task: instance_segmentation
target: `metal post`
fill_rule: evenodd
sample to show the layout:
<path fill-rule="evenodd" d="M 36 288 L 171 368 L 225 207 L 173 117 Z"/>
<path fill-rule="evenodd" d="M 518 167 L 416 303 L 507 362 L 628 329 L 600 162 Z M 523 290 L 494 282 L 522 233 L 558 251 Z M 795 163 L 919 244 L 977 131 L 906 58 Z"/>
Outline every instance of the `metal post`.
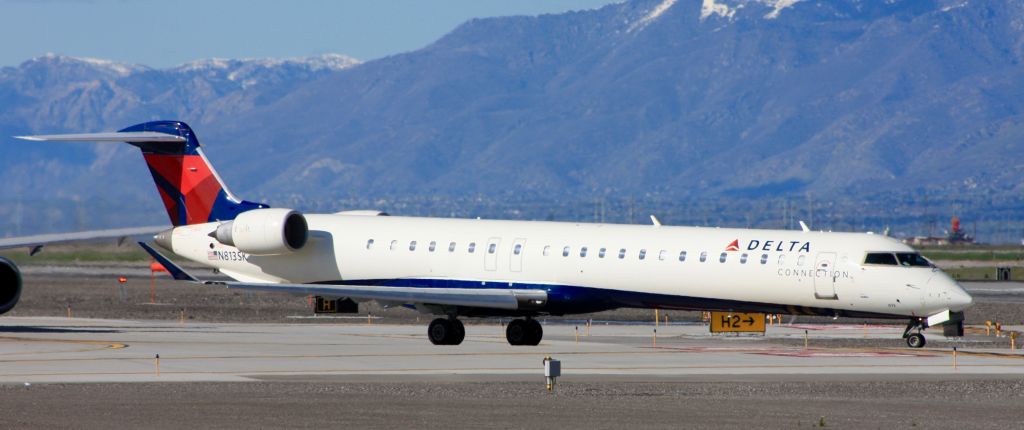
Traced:
<path fill-rule="evenodd" d="M 806 329 L 804 332 L 804 349 L 807 349 L 808 347 L 808 332 Z"/>

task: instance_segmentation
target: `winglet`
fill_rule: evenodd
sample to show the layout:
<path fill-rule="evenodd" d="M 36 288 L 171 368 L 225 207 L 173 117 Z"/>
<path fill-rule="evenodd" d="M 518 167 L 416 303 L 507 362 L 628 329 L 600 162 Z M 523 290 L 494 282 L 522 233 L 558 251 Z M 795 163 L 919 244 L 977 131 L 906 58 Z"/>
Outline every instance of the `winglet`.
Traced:
<path fill-rule="evenodd" d="M 170 260 L 142 241 L 137 243 L 170 273 L 174 279 L 182 281 L 201 282 L 178 266 Z"/>

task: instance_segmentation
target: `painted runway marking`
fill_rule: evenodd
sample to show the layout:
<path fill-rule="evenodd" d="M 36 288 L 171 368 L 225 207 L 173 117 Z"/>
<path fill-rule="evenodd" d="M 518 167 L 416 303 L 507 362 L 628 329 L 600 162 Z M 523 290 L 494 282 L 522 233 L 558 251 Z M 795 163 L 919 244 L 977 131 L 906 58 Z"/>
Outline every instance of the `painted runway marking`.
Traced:
<path fill-rule="evenodd" d="M 871 352 L 863 351 L 823 351 L 803 350 L 801 351 L 776 351 L 752 352 L 755 354 L 790 357 L 813 358 L 851 358 L 874 357 L 903 357 L 916 358 L 920 357 L 931 358 L 937 358 L 937 356 L 929 354 L 903 353 L 884 351 L 875 351 Z"/>

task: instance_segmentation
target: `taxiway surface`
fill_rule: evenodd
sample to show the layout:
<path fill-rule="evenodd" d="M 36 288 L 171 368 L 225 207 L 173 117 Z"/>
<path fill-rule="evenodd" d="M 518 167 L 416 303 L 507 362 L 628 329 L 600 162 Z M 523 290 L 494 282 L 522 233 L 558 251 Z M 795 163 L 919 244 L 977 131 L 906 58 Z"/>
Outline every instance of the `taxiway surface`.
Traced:
<path fill-rule="evenodd" d="M 681 324 L 657 327 L 657 338 L 654 325 L 593 325 L 588 336 L 586 326 L 547 323 L 544 341 L 537 347 L 512 347 L 505 342 L 500 323 L 467 324 L 467 339 L 459 346 L 431 346 L 421 325 L 389 325 L 360 322 L 317 324 L 230 324 L 31 317 L 0 318 L 0 382 L 127 382 L 150 381 L 243 381 L 269 378 L 329 378 L 335 380 L 421 380 L 425 378 L 529 380 L 541 377 L 543 356 L 551 356 L 562 361 L 564 381 L 606 379 L 648 381 L 699 376 L 764 375 L 910 375 L 1024 375 L 1024 353 L 1020 350 L 992 347 L 991 336 L 974 346 L 971 335 L 960 342 L 955 368 L 952 347 L 915 350 L 904 347 L 835 347 L 830 343 L 838 339 L 898 339 L 903 328 L 889 325 L 804 325 L 770 326 L 766 336 L 711 336 L 703 324 Z M 931 339 L 941 338 L 941 333 L 930 333 Z M 802 344 L 806 332 L 807 348 Z"/>

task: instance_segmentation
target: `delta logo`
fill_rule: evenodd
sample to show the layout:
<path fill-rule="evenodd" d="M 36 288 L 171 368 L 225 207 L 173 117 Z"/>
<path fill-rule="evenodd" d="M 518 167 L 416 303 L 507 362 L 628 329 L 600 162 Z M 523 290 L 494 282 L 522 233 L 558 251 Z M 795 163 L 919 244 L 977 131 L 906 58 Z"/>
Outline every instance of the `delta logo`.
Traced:
<path fill-rule="evenodd" d="M 748 242 L 746 249 L 751 250 L 786 252 L 810 252 L 810 243 L 805 241 L 761 240 L 754 239 Z M 724 251 L 740 251 L 738 239 L 731 241 Z"/>

